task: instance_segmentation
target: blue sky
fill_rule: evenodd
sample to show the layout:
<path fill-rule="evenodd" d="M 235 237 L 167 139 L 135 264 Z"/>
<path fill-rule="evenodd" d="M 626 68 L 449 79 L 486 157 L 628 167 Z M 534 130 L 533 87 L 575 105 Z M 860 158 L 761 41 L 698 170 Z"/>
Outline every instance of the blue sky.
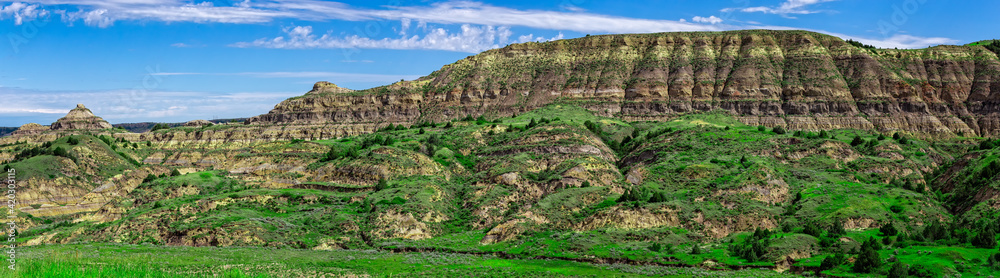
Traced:
<path fill-rule="evenodd" d="M 339 2 L 308 0 L 284 1 L 85 0 L 0 1 L 0 126 L 17 126 L 33 121 L 47 126 L 80 102 L 112 123 L 151 121 L 176 122 L 198 119 L 247 117 L 265 113 L 281 100 L 305 93 L 315 81 L 328 81 L 353 89 L 364 89 L 404 79 L 411 80 L 477 52 L 519 42 L 574 38 L 592 34 L 751 29 L 802 29 L 830 34 L 882 47 L 917 48 L 942 44 L 959 44 L 999 37 L 1000 24 L 992 19 L 1000 8 L 1000 1 L 950 1 L 916 0 L 858 1 L 843 0 L 619 1 L 570 0 L 534 1 L 351 1 Z"/>

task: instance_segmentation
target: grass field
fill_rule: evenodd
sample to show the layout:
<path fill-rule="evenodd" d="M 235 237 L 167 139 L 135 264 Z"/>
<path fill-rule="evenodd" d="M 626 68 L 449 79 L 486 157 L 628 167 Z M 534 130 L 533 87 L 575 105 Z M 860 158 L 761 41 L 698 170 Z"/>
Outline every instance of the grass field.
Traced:
<path fill-rule="evenodd" d="M 170 247 L 144 245 L 86 244 L 69 244 L 30 247 L 19 249 L 16 271 L 0 270 L 0 277 L 220 277 L 642 277 L 652 275 L 664 277 L 791 277 L 768 270 L 712 271 L 702 269 L 655 266 L 639 266 L 615 264 L 593 264 L 561 260 L 525 259 L 505 259 L 490 255 L 453 254 L 432 252 L 418 253 L 399 253 L 369 250 L 336 250 L 328 251 L 262 248 Z"/>

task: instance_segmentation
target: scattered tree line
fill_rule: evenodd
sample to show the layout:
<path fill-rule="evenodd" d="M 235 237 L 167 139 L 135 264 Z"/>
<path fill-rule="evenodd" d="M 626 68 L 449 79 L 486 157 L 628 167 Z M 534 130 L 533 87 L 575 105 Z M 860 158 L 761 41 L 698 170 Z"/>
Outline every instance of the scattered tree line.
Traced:
<path fill-rule="evenodd" d="M 852 40 L 853 39 L 848 39 L 846 42 L 854 46 L 865 49 L 869 50 L 873 50 L 877 49 L 875 46 L 864 44 L 860 42 Z"/>

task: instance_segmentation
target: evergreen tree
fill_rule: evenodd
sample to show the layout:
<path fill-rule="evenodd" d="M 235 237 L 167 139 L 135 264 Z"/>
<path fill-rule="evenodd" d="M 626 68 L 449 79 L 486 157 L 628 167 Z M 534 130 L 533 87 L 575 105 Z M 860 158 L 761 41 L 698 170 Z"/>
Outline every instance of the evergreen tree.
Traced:
<path fill-rule="evenodd" d="M 895 262 L 891 267 L 887 276 L 887 278 L 904 278 L 909 277 L 908 272 L 908 267 L 907 265 L 902 263 L 903 262 Z"/>
<path fill-rule="evenodd" d="M 988 227 L 985 227 L 980 229 L 975 237 L 971 241 L 972 245 L 981 248 L 991 249 L 996 247 L 997 243 L 996 238 L 996 234 L 993 229 Z"/>
<path fill-rule="evenodd" d="M 862 246 L 861 250 L 852 268 L 852 272 L 859 273 L 872 273 L 878 270 L 882 266 L 883 262 L 878 252 L 881 246 L 873 237 L 865 241 Z"/>
<path fill-rule="evenodd" d="M 828 236 L 835 237 L 833 236 L 838 236 L 838 237 L 846 233 L 845 229 L 843 225 L 843 222 L 838 219 L 834 219 L 829 230 L 828 231 Z"/>
<path fill-rule="evenodd" d="M 375 191 L 380 191 L 385 189 L 389 187 L 388 186 L 387 182 L 384 178 L 380 178 L 377 183 L 375 187 Z"/>
<path fill-rule="evenodd" d="M 693 245 L 690 254 L 693 255 L 697 255 L 702 253 L 700 246 L 696 243 L 694 244 Z"/>
<path fill-rule="evenodd" d="M 181 174 L 177 169 L 173 169 L 170 174 L 170 176 L 180 176 Z"/>
<path fill-rule="evenodd" d="M 730 253 L 751 262 L 761 261 L 766 259 L 767 249 L 770 245 L 770 231 L 757 228 L 754 233 L 744 239 L 744 241 L 740 243 L 731 243 L 729 246 Z"/>
<path fill-rule="evenodd" d="M 888 237 L 895 236 L 898 234 L 898 230 L 896 229 L 892 223 L 887 223 L 878 229 L 883 236 Z"/>
<path fill-rule="evenodd" d="M 864 141 L 859 135 L 856 135 L 853 139 L 851 143 L 850 142 L 851 146 L 857 146 L 865 142 Z"/>
<path fill-rule="evenodd" d="M 1000 253 L 995 253 L 997 254 L 990 255 L 987 261 L 988 266 L 994 270 L 1000 270 Z"/>
<path fill-rule="evenodd" d="M 821 130 L 819 134 L 819 138 L 828 138 L 829 136 L 829 135 L 826 130 Z"/>

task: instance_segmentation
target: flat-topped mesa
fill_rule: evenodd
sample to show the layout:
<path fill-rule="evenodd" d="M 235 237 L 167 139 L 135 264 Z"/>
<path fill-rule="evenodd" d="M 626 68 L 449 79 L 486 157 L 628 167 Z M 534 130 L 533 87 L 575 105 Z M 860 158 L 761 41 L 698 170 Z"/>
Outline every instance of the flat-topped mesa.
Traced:
<path fill-rule="evenodd" d="M 112 125 L 100 117 L 95 115 L 87 108 L 82 104 L 77 104 L 76 108 L 72 109 L 66 116 L 58 120 L 51 125 L 51 130 L 90 130 L 111 129 Z"/>
<path fill-rule="evenodd" d="M 47 126 L 43 126 L 39 124 L 35 123 L 29 123 L 24 125 L 23 125 L 11 134 L 11 136 L 15 136 L 32 135 L 41 134 L 51 129 Z"/>
<path fill-rule="evenodd" d="M 713 110 L 727 111 L 748 125 L 782 126 L 792 130 L 866 129 L 887 133 L 900 131 L 921 136 L 944 137 L 958 135 L 1000 136 L 1000 61 L 995 53 L 981 46 L 940 46 L 912 50 L 872 49 L 855 46 L 837 37 L 806 31 L 742 30 L 738 31 L 602 35 L 540 43 L 515 44 L 483 52 L 447 65 L 423 78 L 349 93 L 335 94 L 327 93 L 334 84 L 319 82 L 310 93 L 283 101 L 267 114 L 252 118 L 248 123 L 263 125 L 286 124 L 335 126 L 441 121 L 484 114 L 491 117 L 519 114 L 556 102 L 579 105 L 601 115 L 629 120 L 665 120 L 680 114 Z"/>

